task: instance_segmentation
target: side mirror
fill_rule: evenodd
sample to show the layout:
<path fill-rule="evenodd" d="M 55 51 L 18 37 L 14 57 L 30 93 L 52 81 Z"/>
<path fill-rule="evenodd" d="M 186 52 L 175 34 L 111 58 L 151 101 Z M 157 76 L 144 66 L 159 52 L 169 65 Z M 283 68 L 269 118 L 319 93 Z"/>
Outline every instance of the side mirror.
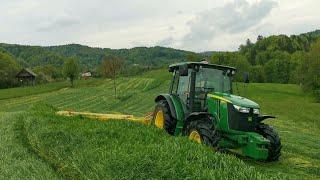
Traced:
<path fill-rule="evenodd" d="M 180 65 L 179 68 L 179 72 L 180 76 L 188 76 L 188 66 L 186 65 Z"/>

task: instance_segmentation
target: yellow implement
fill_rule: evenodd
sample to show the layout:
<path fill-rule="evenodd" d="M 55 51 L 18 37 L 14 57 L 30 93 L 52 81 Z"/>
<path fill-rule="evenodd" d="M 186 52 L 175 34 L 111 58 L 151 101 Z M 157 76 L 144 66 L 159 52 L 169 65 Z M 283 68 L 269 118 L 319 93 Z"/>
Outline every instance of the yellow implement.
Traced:
<path fill-rule="evenodd" d="M 150 124 L 150 121 L 152 117 L 152 114 L 149 113 L 147 116 L 143 117 L 135 117 L 132 115 L 114 114 L 106 114 L 96 113 L 84 112 L 66 111 L 60 111 L 56 112 L 57 115 L 66 116 L 82 116 L 91 119 L 99 120 L 103 121 L 112 120 L 127 120 L 141 123 L 146 124 Z"/>

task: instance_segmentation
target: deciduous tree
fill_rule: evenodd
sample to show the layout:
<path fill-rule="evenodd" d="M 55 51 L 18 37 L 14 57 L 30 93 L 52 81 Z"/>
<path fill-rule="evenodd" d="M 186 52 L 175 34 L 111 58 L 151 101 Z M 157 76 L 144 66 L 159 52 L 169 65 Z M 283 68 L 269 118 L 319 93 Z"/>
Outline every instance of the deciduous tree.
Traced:
<path fill-rule="evenodd" d="M 0 88 L 6 88 L 14 86 L 15 78 L 15 76 L 18 71 L 18 67 L 19 67 L 17 63 L 9 54 L 2 52 L 0 52 Z"/>
<path fill-rule="evenodd" d="M 101 64 L 102 74 L 106 77 L 111 77 L 109 78 L 113 79 L 114 97 L 117 98 L 117 87 L 116 80 L 117 76 L 120 72 L 122 68 L 123 64 L 123 60 L 118 57 L 114 56 L 106 56 L 108 57 L 104 57 Z"/>
<path fill-rule="evenodd" d="M 79 72 L 79 68 L 77 63 L 75 59 L 73 58 L 69 58 L 69 60 L 68 58 L 64 64 L 63 71 L 65 76 L 69 78 L 70 79 L 71 87 L 75 86 L 74 85 L 74 81 L 78 76 Z"/>

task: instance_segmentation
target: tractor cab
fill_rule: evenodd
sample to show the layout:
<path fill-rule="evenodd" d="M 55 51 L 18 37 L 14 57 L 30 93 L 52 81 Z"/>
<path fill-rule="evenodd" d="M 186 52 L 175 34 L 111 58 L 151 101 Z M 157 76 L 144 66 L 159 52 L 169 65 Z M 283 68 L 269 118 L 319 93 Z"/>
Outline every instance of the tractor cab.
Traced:
<path fill-rule="evenodd" d="M 233 91 L 232 86 L 232 77 L 235 73 L 236 69 L 232 67 L 224 66 L 209 64 L 204 62 L 200 63 L 191 62 L 189 63 L 182 63 L 174 64 L 169 67 L 169 72 L 173 72 L 173 78 L 170 89 L 169 93 L 178 96 L 182 101 L 185 106 L 185 111 L 189 113 L 196 112 L 202 112 L 207 111 L 206 103 L 206 99 L 208 94 L 218 92 L 223 93 L 232 94 Z"/>

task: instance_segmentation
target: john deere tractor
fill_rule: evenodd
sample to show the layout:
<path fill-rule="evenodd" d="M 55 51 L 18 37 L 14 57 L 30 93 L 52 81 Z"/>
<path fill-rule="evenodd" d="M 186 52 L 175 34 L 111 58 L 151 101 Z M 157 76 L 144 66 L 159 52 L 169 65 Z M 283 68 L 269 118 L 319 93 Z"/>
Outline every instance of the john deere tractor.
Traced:
<path fill-rule="evenodd" d="M 232 83 L 232 77 L 235 75 L 236 69 L 232 67 L 210 64 L 203 62 L 186 62 L 175 64 L 169 66 L 169 72 L 173 72 L 173 77 L 168 94 L 161 94 L 157 96 L 155 100 L 156 104 L 152 124 L 159 128 L 163 129 L 168 133 L 175 136 L 182 135 L 187 136 L 192 140 L 210 146 L 219 151 L 229 151 L 258 160 L 271 161 L 276 161 L 280 158 L 281 144 L 280 139 L 276 131 L 269 125 L 262 123 L 265 119 L 276 117 L 265 115 L 261 115 L 259 105 L 251 100 L 233 94 Z"/>

